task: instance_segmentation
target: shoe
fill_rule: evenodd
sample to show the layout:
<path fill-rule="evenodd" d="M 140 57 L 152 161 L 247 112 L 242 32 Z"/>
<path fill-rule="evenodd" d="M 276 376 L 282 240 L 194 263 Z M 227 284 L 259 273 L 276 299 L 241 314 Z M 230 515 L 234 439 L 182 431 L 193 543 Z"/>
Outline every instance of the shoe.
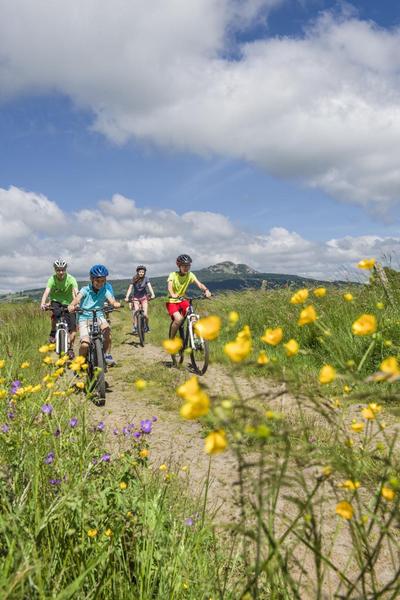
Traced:
<path fill-rule="evenodd" d="M 73 349 L 71 348 L 70 348 L 67 353 L 70 360 L 73 360 L 75 358 L 75 354 Z"/>
<path fill-rule="evenodd" d="M 132 329 L 132 333 L 133 335 L 137 335 L 137 328 L 135 325 Z"/>
<path fill-rule="evenodd" d="M 150 327 L 147 325 L 145 325 L 145 330 L 144 328 L 145 333 L 149 333 L 150 331 Z"/>
<path fill-rule="evenodd" d="M 108 366 L 114 366 L 116 365 L 116 361 L 113 358 L 111 354 L 106 354 L 105 357 L 105 361 Z"/>

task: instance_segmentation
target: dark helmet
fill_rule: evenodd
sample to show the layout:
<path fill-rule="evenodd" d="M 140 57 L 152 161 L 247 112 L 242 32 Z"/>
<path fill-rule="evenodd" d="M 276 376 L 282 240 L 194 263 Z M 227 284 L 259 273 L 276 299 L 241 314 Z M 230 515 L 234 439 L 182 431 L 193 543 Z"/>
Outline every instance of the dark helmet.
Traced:
<path fill-rule="evenodd" d="M 146 266 L 142 265 L 138 265 L 136 268 L 136 272 L 138 272 L 140 270 L 144 270 L 146 273 L 147 269 Z"/>
<path fill-rule="evenodd" d="M 90 272 L 90 276 L 93 277 L 107 277 L 109 274 L 108 270 L 104 265 L 100 264 L 96 264 L 91 267 Z"/>
<path fill-rule="evenodd" d="M 182 254 L 177 257 L 176 261 L 178 265 L 190 265 L 192 262 L 192 260 L 190 256 L 186 254 Z"/>

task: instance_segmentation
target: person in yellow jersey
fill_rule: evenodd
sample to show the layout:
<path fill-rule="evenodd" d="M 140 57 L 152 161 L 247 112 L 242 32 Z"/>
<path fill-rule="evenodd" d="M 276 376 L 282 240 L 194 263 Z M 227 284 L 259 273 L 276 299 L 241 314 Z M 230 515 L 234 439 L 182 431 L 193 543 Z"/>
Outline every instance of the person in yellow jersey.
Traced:
<path fill-rule="evenodd" d="M 194 273 L 190 272 L 192 261 L 191 257 L 186 254 L 182 254 L 177 257 L 176 262 L 178 270 L 170 273 L 168 277 L 168 301 L 166 305 L 168 313 L 173 321 L 171 331 L 171 338 L 174 338 L 178 330 L 186 315 L 187 310 L 189 306 L 189 301 L 184 298 L 186 291 L 190 284 L 195 284 L 199 289 L 203 291 L 205 296 L 209 298 L 211 294 L 207 287 L 198 280 Z"/>

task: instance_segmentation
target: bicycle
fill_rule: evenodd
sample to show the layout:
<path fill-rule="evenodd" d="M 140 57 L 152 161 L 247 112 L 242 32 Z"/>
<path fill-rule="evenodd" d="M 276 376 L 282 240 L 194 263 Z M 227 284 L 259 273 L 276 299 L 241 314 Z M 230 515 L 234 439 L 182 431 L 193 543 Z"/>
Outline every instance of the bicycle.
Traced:
<path fill-rule="evenodd" d="M 145 335 L 148 331 L 148 317 L 145 316 L 143 308 L 140 302 L 139 307 L 133 314 L 133 323 L 136 323 L 136 327 L 137 335 L 139 339 L 140 346 L 144 348 Z M 150 300 L 150 297 L 147 298 Z"/>
<path fill-rule="evenodd" d="M 69 342 L 68 323 L 65 315 L 67 315 L 68 311 L 67 307 L 61 305 L 59 306 L 55 306 L 50 304 L 46 307 L 45 311 L 51 311 L 56 321 L 55 340 L 55 350 L 58 355 L 67 354 L 69 350 Z"/>
<path fill-rule="evenodd" d="M 209 345 L 207 340 L 205 340 L 194 331 L 194 324 L 200 319 L 200 315 L 195 313 L 192 304 L 193 300 L 204 299 L 205 295 L 191 298 L 181 298 L 178 300 L 189 300 L 189 305 L 184 320 L 180 326 L 178 331 L 182 341 L 182 347 L 177 354 L 171 356 L 174 367 L 183 363 L 185 350 L 190 348 L 190 355 L 192 368 L 195 373 L 199 375 L 204 375 L 207 370 L 209 362 Z M 169 337 L 171 338 L 172 321 L 169 330 Z"/>

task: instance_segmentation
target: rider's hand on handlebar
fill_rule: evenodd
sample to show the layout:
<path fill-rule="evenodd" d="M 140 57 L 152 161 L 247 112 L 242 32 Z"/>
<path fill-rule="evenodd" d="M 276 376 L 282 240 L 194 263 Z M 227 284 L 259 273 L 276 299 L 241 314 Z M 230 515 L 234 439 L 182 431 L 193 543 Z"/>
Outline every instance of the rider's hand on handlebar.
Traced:
<path fill-rule="evenodd" d="M 76 305 L 70 304 L 69 304 L 67 308 L 69 313 L 72 313 L 76 311 L 78 307 Z"/>
<path fill-rule="evenodd" d="M 40 308 L 42 311 L 46 311 L 47 309 L 50 305 L 45 303 L 43 304 L 41 304 Z"/>
<path fill-rule="evenodd" d="M 210 298 L 212 295 L 211 293 L 208 289 L 204 291 L 204 295 L 206 298 Z"/>

